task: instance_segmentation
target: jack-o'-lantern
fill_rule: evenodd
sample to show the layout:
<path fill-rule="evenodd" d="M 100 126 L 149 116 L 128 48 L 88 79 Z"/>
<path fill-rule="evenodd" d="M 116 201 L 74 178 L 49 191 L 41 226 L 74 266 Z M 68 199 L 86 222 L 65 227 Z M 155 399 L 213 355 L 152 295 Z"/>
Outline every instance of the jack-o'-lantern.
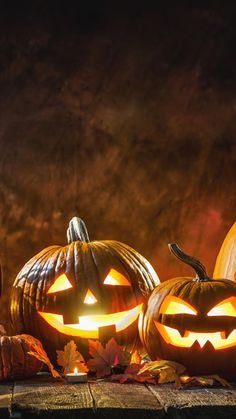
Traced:
<path fill-rule="evenodd" d="M 148 261 L 137 252 L 125 244 L 115 241 L 94 241 L 90 242 L 84 222 L 75 216 L 71 221 L 67 233 L 68 243 L 65 247 L 57 246 L 48 247 L 35 256 L 26 264 L 18 275 L 13 286 L 11 301 L 11 318 L 14 330 L 18 333 L 30 333 L 41 340 L 50 358 L 55 361 L 56 349 L 61 349 L 71 339 L 75 340 L 84 356 L 87 356 L 88 339 L 97 339 L 105 341 L 114 336 L 118 343 L 132 349 L 136 343 L 138 335 L 138 318 L 145 300 L 159 280 L 154 270 Z"/>
<path fill-rule="evenodd" d="M 236 283 L 226 279 L 210 279 L 207 275 L 204 266 L 196 259 L 187 255 L 175 244 L 170 244 L 170 249 L 179 259 L 193 267 L 197 274 L 197 278 L 181 277 L 171 279 L 157 286 L 150 296 L 148 301 L 144 307 L 139 319 L 140 338 L 147 352 L 152 360 L 159 359 L 166 359 L 175 361 L 184 364 L 190 374 L 211 374 L 216 373 L 231 379 L 236 377 Z"/>

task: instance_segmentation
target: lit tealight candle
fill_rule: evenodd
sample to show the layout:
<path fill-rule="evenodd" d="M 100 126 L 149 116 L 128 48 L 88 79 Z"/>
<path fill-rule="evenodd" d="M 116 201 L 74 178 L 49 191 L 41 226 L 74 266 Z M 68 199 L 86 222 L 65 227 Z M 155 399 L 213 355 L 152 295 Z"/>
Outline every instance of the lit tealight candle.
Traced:
<path fill-rule="evenodd" d="M 68 383 L 80 383 L 87 382 L 87 373 L 85 372 L 78 372 L 78 369 L 76 368 L 74 368 L 74 371 L 75 372 L 66 374 L 66 378 Z"/>

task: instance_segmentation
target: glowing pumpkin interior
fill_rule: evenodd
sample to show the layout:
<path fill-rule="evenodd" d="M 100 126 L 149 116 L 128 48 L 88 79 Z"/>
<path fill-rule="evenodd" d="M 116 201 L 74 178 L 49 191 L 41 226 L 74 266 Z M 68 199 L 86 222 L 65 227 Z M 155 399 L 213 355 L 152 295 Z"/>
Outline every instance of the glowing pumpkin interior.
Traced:
<path fill-rule="evenodd" d="M 64 324 L 63 317 L 62 315 L 53 313 L 38 311 L 39 315 L 51 326 L 61 333 L 66 335 L 84 338 L 99 339 L 99 328 L 110 326 L 114 326 L 116 332 L 120 332 L 128 327 L 137 320 L 142 308 L 142 303 L 130 309 L 118 313 L 101 314 L 97 313 L 92 315 L 78 317 L 78 323 L 72 324 Z M 104 285 L 111 286 L 122 286 L 131 287 L 129 280 L 122 274 L 114 269 L 111 269 L 103 282 Z M 65 273 L 57 277 L 46 293 L 49 294 L 54 294 L 72 288 L 72 285 Z M 89 305 L 97 304 L 98 300 L 94 292 L 88 287 L 84 298 L 83 303 Z"/>
<path fill-rule="evenodd" d="M 234 329 L 228 334 L 223 330 L 212 332 L 196 332 L 189 330 L 185 330 L 184 333 L 180 333 L 178 329 L 165 325 L 155 320 L 153 321 L 158 331 L 166 343 L 179 347 L 189 348 L 197 341 L 202 349 L 208 341 L 211 343 L 215 350 L 229 348 L 236 345 L 236 329 Z M 175 296 L 167 296 L 161 305 L 160 310 L 160 314 L 165 315 L 176 315 L 180 314 L 197 316 L 199 314 L 195 308 L 185 301 Z M 210 309 L 206 314 L 208 317 L 221 316 L 226 319 L 229 317 L 236 317 L 236 297 L 233 296 L 222 301 Z"/>

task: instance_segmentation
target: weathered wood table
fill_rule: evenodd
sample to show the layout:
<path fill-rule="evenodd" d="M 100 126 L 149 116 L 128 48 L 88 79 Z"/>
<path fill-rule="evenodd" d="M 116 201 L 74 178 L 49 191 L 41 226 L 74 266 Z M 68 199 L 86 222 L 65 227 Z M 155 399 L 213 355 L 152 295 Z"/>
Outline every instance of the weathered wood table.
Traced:
<path fill-rule="evenodd" d="M 0 419 L 14 418 L 18 419 L 39 418 L 59 418 L 66 417 L 71 419 L 78 418 L 82 419 L 97 418 L 138 418 L 191 418 L 236 419 L 236 387 L 228 388 L 192 388 L 177 390 L 172 385 L 121 384 L 102 381 L 91 382 L 87 384 L 77 384 L 73 385 L 54 381 L 45 377 L 38 377 L 33 380 L 29 380 L 0 384 Z"/>

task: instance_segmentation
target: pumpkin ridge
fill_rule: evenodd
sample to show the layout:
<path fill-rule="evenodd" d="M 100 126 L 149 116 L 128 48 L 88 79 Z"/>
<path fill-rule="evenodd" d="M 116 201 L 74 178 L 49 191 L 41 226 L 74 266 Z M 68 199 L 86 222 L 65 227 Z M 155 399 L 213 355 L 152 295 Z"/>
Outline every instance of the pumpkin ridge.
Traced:
<path fill-rule="evenodd" d="M 132 262 L 137 270 L 141 270 L 142 274 L 142 280 L 144 281 L 145 288 L 143 287 L 143 293 L 145 294 L 147 293 L 146 288 L 149 292 L 153 289 L 153 285 L 155 286 L 159 283 L 159 279 L 156 273 L 149 262 L 145 260 L 145 258 L 137 252 L 135 251 L 129 246 L 118 241 L 103 241 L 103 243 L 109 242 L 109 246 L 111 246 L 114 251 L 121 261 L 122 265 L 125 258 L 129 263 Z M 152 270 L 152 277 L 150 272 L 146 273 L 148 267 L 148 271 Z M 143 282 L 142 284 L 140 280 L 139 286 L 143 286 Z"/>

